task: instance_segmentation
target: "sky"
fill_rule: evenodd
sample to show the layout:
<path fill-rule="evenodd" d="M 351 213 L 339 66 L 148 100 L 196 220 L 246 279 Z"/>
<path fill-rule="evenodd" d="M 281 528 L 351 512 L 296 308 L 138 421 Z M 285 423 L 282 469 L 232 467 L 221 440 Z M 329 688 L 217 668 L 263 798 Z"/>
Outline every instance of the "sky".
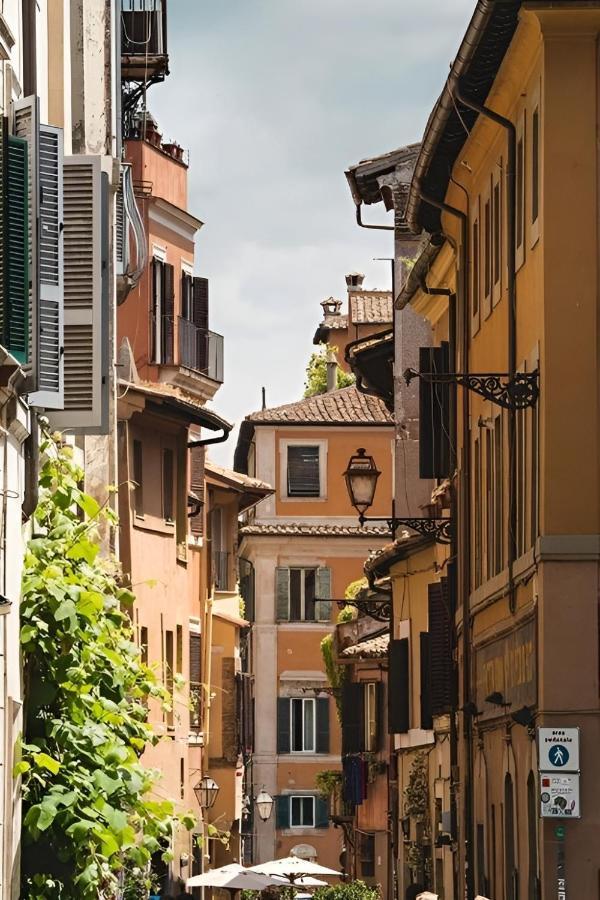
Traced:
<path fill-rule="evenodd" d="M 261 406 L 261 390 L 264 385 L 268 407 L 290 402 L 302 397 L 306 365 L 313 350 L 312 337 L 321 316 L 320 300 L 332 295 L 345 300 L 345 274 L 354 270 L 366 273 L 365 288 L 390 289 L 390 264 L 374 258 L 392 256 L 392 234 L 358 228 L 344 172 L 349 165 L 419 139 L 474 8 L 474 0 L 334 0 L 168 0 L 168 44 L 170 76 L 148 92 L 148 105 L 166 139 L 173 139 L 189 150 L 188 209 L 204 222 L 196 244 L 196 273 L 210 278 L 210 328 L 225 336 L 225 380 L 211 406 L 234 424 Z M 211 457 L 221 465 L 232 465 L 236 434 L 225 444 L 212 448 Z M 367 207 L 362 219 L 385 224 L 389 215 L 376 207 Z"/>

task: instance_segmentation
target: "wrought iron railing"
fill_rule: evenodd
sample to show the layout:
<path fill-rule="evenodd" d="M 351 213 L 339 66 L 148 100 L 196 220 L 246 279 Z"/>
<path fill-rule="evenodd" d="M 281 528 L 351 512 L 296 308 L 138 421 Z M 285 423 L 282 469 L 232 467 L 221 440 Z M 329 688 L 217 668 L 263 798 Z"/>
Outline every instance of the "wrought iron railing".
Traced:
<path fill-rule="evenodd" d="M 223 336 L 211 331 L 200 328 L 190 321 L 180 316 L 178 320 L 179 344 L 179 364 L 207 375 L 211 379 L 220 383 L 224 381 L 223 372 L 223 357 L 224 351 Z"/>

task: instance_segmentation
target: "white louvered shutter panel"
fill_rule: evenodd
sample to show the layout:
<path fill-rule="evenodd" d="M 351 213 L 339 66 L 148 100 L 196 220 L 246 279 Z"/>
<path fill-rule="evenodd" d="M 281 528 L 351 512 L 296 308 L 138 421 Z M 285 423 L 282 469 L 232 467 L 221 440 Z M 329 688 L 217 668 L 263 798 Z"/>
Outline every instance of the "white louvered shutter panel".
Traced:
<path fill-rule="evenodd" d="M 63 173 L 64 197 L 64 409 L 49 416 L 54 427 L 81 433 L 107 433 L 108 350 L 107 283 L 106 192 L 103 188 L 100 156 L 65 156 Z"/>
<path fill-rule="evenodd" d="M 39 97 L 32 95 L 14 102 L 13 109 L 14 116 L 13 132 L 16 136 L 26 140 L 28 145 L 28 199 L 29 261 L 29 312 L 28 321 L 29 335 L 27 361 L 25 368 L 28 374 L 30 391 L 38 388 L 38 368 L 39 326 L 38 322 L 39 272 L 38 268 L 39 174 L 38 166 L 39 154 L 38 150 L 39 130 Z"/>
<path fill-rule="evenodd" d="M 63 405 L 63 292 L 63 129 L 40 124 L 39 133 L 39 221 L 38 225 L 39 243 L 38 368 L 37 391 L 28 397 L 31 405 L 48 409 L 61 409 Z"/>
<path fill-rule="evenodd" d="M 127 264 L 125 250 L 125 242 L 127 230 L 125 214 L 123 191 L 123 171 L 121 171 L 118 191 L 115 198 L 115 244 L 117 268 L 117 274 L 122 275 L 126 272 Z"/>

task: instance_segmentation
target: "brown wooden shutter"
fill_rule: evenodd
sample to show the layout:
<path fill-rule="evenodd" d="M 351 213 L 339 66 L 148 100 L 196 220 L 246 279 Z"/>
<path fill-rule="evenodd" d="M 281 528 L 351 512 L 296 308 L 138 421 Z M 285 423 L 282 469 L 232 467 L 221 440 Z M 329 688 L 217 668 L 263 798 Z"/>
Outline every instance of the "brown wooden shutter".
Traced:
<path fill-rule="evenodd" d="M 388 693 L 388 732 L 392 734 L 409 732 L 410 723 L 409 686 L 409 642 L 407 637 L 402 639 L 390 641 L 389 648 Z"/>
<path fill-rule="evenodd" d="M 430 665 L 430 637 L 428 632 L 420 632 L 420 707 L 421 729 L 428 730 L 433 727 L 431 705 L 431 688 Z"/>
<path fill-rule="evenodd" d="M 452 639 L 453 625 L 447 578 L 442 581 L 428 585 L 428 605 L 430 645 L 429 659 L 430 665 L 431 700 L 431 711 L 433 715 L 440 715 L 450 710 L 452 704 L 453 690 L 453 643 Z"/>
<path fill-rule="evenodd" d="M 163 364 L 170 365 L 174 364 L 174 317 L 175 307 L 174 284 L 174 267 L 169 264 L 165 264 L 163 270 L 163 298 L 162 321 L 162 360 Z"/>
<path fill-rule="evenodd" d="M 432 383 L 424 378 L 419 381 L 419 457 L 421 478 L 444 478 L 450 475 L 451 444 L 450 437 L 450 392 L 451 386 L 447 383 Z M 428 348 L 419 348 L 419 372 L 433 376 L 449 373 L 449 351 L 447 342 L 443 342 L 439 347 Z"/>
<path fill-rule="evenodd" d="M 206 370 L 208 366 L 208 335 L 209 313 L 209 283 L 207 278 L 199 277 L 194 277 L 193 281 L 192 300 L 192 321 L 198 330 L 196 333 L 198 370 L 202 371 Z"/>
<path fill-rule="evenodd" d="M 364 748 L 364 718 L 363 683 L 346 682 L 342 689 L 342 755 L 361 752 Z"/>
<path fill-rule="evenodd" d="M 190 523 L 191 533 L 196 537 L 202 536 L 204 529 L 205 476 L 205 455 L 206 451 L 204 447 L 193 447 L 190 451 L 190 459 L 191 477 L 190 486 L 192 492 L 202 504 L 198 513 L 190 518 Z"/>

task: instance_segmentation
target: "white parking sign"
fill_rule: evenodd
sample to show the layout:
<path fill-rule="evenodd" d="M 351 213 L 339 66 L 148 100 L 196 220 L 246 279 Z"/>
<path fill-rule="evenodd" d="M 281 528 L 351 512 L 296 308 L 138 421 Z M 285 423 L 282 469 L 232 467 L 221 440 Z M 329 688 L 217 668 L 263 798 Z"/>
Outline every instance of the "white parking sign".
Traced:
<path fill-rule="evenodd" d="M 538 756 L 539 762 L 538 767 L 540 771 L 549 772 L 578 772 L 580 767 L 579 762 L 579 727 L 559 728 L 553 728 L 539 727 L 538 732 Z"/>

